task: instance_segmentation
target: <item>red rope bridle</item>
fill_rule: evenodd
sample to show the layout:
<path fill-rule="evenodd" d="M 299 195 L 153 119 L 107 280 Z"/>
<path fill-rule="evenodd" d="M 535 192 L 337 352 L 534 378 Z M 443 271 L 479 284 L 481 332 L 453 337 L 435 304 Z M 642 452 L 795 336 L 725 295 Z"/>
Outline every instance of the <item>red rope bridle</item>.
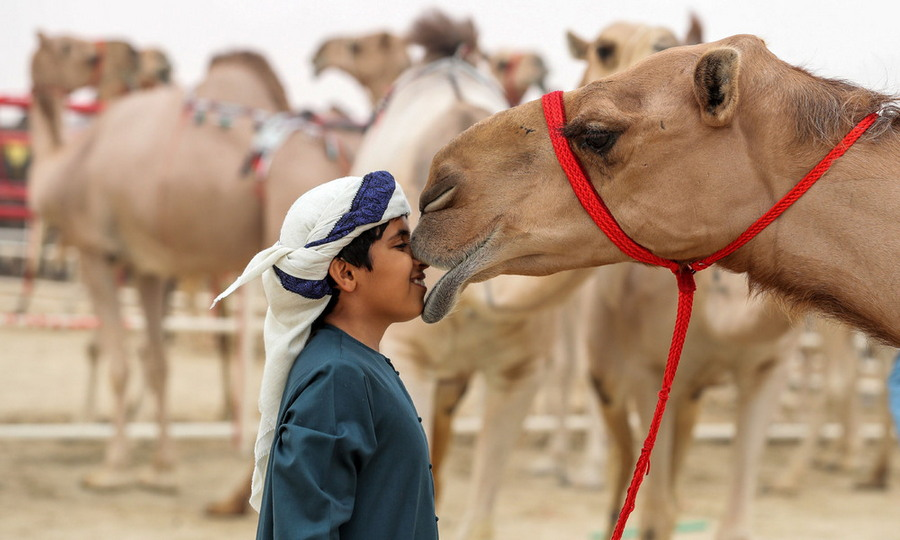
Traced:
<path fill-rule="evenodd" d="M 625 234 L 590 181 L 582 165 L 561 132 L 566 120 L 562 91 L 555 91 L 542 96 L 543 110 L 550 138 L 558 160 L 581 204 L 596 224 L 621 251 L 637 261 L 668 268 L 676 275 L 678 289 L 678 311 L 658 402 L 629 487 L 612 536 L 613 540 L 620 540 L 629 515 L 634 508 L 636 496 L 644 476 L 649 473 L 650 458 L 680 358 L 690 320 L 695 288 L 693 273 L 708 267 L 739 249 L 778 217 L 807 191 L 856 141 L 878 118 L 878 113 L 871 113 L 861 121 L 797 184 L 768 211 L 731 243 L 709 256 L 693 262 L 682 262 L 661 258 L 634 241 Z"/>

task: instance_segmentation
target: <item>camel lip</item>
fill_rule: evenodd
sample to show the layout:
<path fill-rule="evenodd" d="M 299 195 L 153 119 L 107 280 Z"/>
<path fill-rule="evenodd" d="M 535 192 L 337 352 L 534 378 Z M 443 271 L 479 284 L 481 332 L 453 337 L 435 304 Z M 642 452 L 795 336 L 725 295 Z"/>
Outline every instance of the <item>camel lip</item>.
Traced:
<path fill-rule="evenodd" d="M 493 230 L 457 263 L 451 267 L 436 283 L 426 297 L 422 318 L 427 323 L 434 323 L 438 322 L 447 316 L 455 305 L 458 295 L 475 275 L 482 273 L 490 265 L 485 256 L 485 249 L 494 235 Z"/>

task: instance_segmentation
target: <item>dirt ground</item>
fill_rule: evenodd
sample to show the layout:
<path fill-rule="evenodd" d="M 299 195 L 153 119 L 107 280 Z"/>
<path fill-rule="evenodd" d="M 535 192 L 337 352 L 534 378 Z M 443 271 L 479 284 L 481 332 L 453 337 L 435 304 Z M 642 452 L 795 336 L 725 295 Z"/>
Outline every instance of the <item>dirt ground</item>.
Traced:
<path fill-rule="evenodd" d="M 0 327 L 0 539 L 241 539 L 254 537 L 256 514 L 230 519 L 209 519 L 203 514 L 204 505 L 228 492 L 248 470 L 249 454 L 236 448 L 226 436 L 186 437 L 178 439 L 180 491 L 173 496 L 135 488 L 113 493 L 93 493 L 80 488 L 80 477 L 101 463 L 104 442 L 101 436 L 67 437 L 47 431 L 28 438 L 9 427 L 63 425 L 83 422 L 89 370 L 84 353 L 90 337 L 89 332 Z M 886 492 L 854 491 L 855 474 L 813 470 L 801 494 L 789 498 L 760 491 L 754 513 L 755 538 L 771 540 L 900 540 L 900 446 L 896 447 L 890 487 Z M 606 490 L 588 490 L 561 486 L 552 478 L 531 473 L 531 463 L 544 455 L 538 435 L 526 435 L 509 457 L 496 515 L 497 540 L 601 540 L 608 503 Z M 176 337 L 171 346 L 171 411 L 177 423 L 217 423 L 222 408 L 220 367 L 207 338 Z M 681 487 L 682 529 L 676 539 L 711 540 L 728 490 L 729 443 L 698 441 L 688 457 Z M 460 433 L 454 441 L 444 479 L 447 494 L 438 506 L 442 538 L 453 538 L 467 494 L 474 438 Z M 80 292 L 50 284 L 39 285 L 34 311 L 48 310 L 82 312 L 87 308 Z M 762 484 L 777 478 L 795 445 L 788 443 L 771 443 L 765 451 Z M 14 305 L 15 282 L 0 277 L 0 312 L 10 311 Z M 97 407 L 101 420 L 109 413 L 105 371 L 100 372 Z M 151 439 L 135 441 L 135 463 L 145 464 L 152 449 Z M 143 407 L 136 420 L 149 421 L 152 407 Z M 869 445 L 866 457 L 875 449 Z"/>

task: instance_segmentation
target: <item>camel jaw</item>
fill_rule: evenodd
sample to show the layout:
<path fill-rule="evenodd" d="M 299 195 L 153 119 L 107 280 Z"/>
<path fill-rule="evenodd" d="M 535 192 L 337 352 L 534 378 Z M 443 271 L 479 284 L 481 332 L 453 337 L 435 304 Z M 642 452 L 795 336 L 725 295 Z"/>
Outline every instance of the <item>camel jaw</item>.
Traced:
<path fill-rule="evenodd" d="M 455 305 L 458 297 L 467 284 L 477 277 L 478 282 L 487 278 L 485 271 L 489 265 L 487 259 L 487 245 L 492 235 L 490 235 L 480 242 L 459 261 L 446 272 L 431 289 L 426 298 L 422 315 L 422 319 L 429 324 L 438 322 L 447 316 Z"/>

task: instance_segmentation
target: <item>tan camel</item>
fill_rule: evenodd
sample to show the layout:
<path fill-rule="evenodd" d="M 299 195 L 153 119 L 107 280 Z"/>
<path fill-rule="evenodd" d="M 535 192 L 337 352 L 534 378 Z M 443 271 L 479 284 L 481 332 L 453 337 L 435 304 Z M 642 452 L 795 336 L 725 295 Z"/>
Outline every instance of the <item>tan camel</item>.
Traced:
<path fill-rule="evenodd" d="M 797 448 L 778 477 L 768 488 L 773 492 L 786 495 L 795 495 L 801 492 L 809 469 L 814 465 L 849 473 L 857 473 L 863 462 L 864 439 L 862 433 L 862 397 L 860 393 L 860 383 L 865 361 L 877 366 L 877 379 L 885 379 L 895 353 L 895 349 L 871 342 L 861 349 L 857 333 L 845 325 L 819 319 L 812 322 L 815 339 L 803 347 L 799 389 L 803 407 L 796 421 L 806 424 L 806 429 Z M 892 422 L 886 396 L 878 397 L 877 408 L 885 429 L 878 442 L 878 451 L 873 464 L 863 471 L 856 487 L 877 489 L 886 487 L 889 469 L 890 451 L 893 445 Z M 829 445 L 823 447 L 821 439 L 822 430 L 828 420 L 836 421 L 840 428 L 840 435 Z"/>
<path fill-rule="evenodd" d="M 95 88 L 98 102 L 105 103 L 124 95 L 137 87 L 148 88 L 168 83 L 171 70 L 164 52 L 154 49 L 143 50 L 138 54 L 128 42 L 106 40 L 93 42 L 69 36 L 50 37 L 38 31 L 38 49 L 33 58 L 32 67 L 32 80 L 36 86 L 42 86 L 36 95 L 51 93 L 68 94 L 80 87 Z M 34 216 L 29 223 L 29 232 L 18 312 L 27 311 L 40 263 L 44 260 L 45 227 L 39 216 Z M 96 415 L 97 345 L 93 343 L 87 347 L 90 364 L 84 417 L 94 420 Z M 60 121 L 55 138 L 63 142 L 65 135 Z M 57 250 L 58 256 L 62 258 L 68 250 Z M 58 89 L 48 90 L 45 85 L 55 85 Z M 40 155 L 36 157 L 39 164 L 45 156 Z"/>
<path fill-rule="evenodd" d="M 161 50 L 157 48 L 142 49 L 138 53 L 138 70 L 135 81 L 136 88 L 147 89 L 152 88 L 161 84 L 170 84 L 172 81 L 172 66 L 166 54 Z"/>
<path fill-rule="evenodd" d="M 679 40 L 671 30 L 665 27 L 655 27 L 643 24 L 620 21 L 607 26 L 593 41 L 587 41 L 569 30 L 566 36 L 570 53 L 573 58 L 585 61 L 587 65 L 579 87 L 628 68 L 649 55 L 675 46 L 699 44 L 702 40 L 702 26 L 696 15 L 692 14 L 689 29 L 684 40 Z"/>
<path fill-rule="evenodd" d="M 315 75 L 318 76 L 327 69 L 332 68 L 345 72 L 359 82 L 368 94 L 375 111 L 385 101 L 398 77 L 412 65 L 408 49 L 422 37 L 414 36 L 403 37 L 383 31 L 359 36 L 329 38 L 320 45 L 312 60 Z M 494 75 L 501 83 L 509 105 L 517 105 L 530 87 L 536 85 L 544 92 L 544 82 L 547 72 L 543 59 L 536 53 L 511 50 L 501 50 L 484 57 Z M 444 14 L 437 14 L 434 28 L 417 30 L 423 35 L 443 35 L 453 23 Z M 471 37 L 454 35 L 448 41 L 468 42 L 472 48 L 477 50 Z M 450 55 L 456 50 L 444 44 L 442 49 Z M 462 27 L 459 34 L 474 32 L 474 28 Z M 435 53 L 426 53 L 430 58 L 437 59 Z M 478 55 L 469 55 L 474 59 Z"/>
<path fill-rule="evenodd" d="M 32 83 L 38 90 L 35 95 L 61 94 L 66 95 L 80 88 L 92 88 L 96 90 L 98 102 L 104 103 L 122 96 L 137 88 L 150 88 L 170 82 L 171 68 L 165 54 L 157 49 L 147 49 L 138 53 L 129 43 L 122 41 L 89 41 L 65 35 L 53 37 L 37 32 L 38 48 L 32 59 Z M 22 295 L 19 302 L 19 311 L 24 313 L 29 302 L 33 284 L 42 256 L 45 233 L 43 225 L 38 215 L 29 225 L 28 247 L 26 252 Z M 65 137 L 61 118 L 57 120 L 59 129 L 53 136 L 61 145 Z"/>
<path fill-rule="evenodd" d="M 486 56 L 486 60 L 493 74 L 501 84 L 509 106 L 515 106 L 520 104 L 525 94 L 532 86 L 536 86 L 542 93 L 547 91 L 545 81 L 548 71 L 544 60 L 538 53 L 506 49 L 502 49 Z"/>
<path fill-rule="evenodd" d="M 492 514 L 506 458 L 511 451 L 538 386 L 553 339 L 554 306 L 559 305 L 584 278 L 579 275 L 561 275 L 548 280 L 510 276 L 470 288 L 456 312 L 439 325 L 426 325 L 420 320 L 392 327 L 382 343 L 382 350 L 396 364 L 416 404 L 429 437 L 437 489 L 439 495 L 442 465 L 450 442 L 453 413 L 476 373 L 485 381 L 483 427 L 479 433 L 468 507 L 455 534 L 459 539 L 490 538 Z M 450 51 L 451 56 L 413 67 L 399 78 L 382 112 L 368 131 L 352 168 L 355 174 L 374 169 L 391 170 L 413 204 L 417 204 L 431 158 L 440 146 L 478 120 L 507 106 L 499 84 L 454 54 L 443 35 L 466 34 L 450 21 L 439 36 L 436 31 L 420 32 L 421 26 L 410 32 L 428 50 Z M 429 270 L 429 280 L 433 282 L 435 273 Z M 431 29 L 440 28 L 442 24 L 430 24 Z M 432 38 L 439 46 L 431 48 Z"/>
<path fill-rule="evenodd" d="M 762 233 L 719 264 L 733 271 L 748 273 L 755 287 L 777 291 L 795 304 L 813 306 L 891 344 L 900 345 L 900 269 L 895 265 L 900 248 L 900 143 L 897 110 L 889 97 L 842 82 L 819 78 L 779 60 L 755 36 L 736 36 L 713 43 L 669 49 L 651 56 L 625 71 L 566 94 L 566 136 L 574 145 L 599 192 L 626 233 L 652 252 L 667 259 L 689 261 L 704 257 L 731 242 L 797 182 L 864 116 L 882 109 L 880 119 L 801 200 Z M 492 116 L 459 136 L 436 154 L 420 205 L 423 211 L 413 243 L 417 255 L 430 264 L 452 268 L 429 295 L 424 316 L 432 322 L 445 316 L 461 286 L 505 273 L 542 275 L 568 269 L 626 261 L 627 257 L 600 233 L 576 201 L 551 148 L 540 102 L 532 102 Z M 514 200 L 518 212 L 504 212 Z"/>
<path fill-rule="evenodd" d="M 32 116 L 32 135 L 39 164 L 31 180 L 30 205 L 49 225 L 59 229 L 62 240 L 78 248 L 84 278 L 100 323 L 100 349 L 110 360 L 114 399 L 114 434 L 108 445 L 103 468 L 85 477 L 85 486 L 101 489 L 126 486 L 133 482 L 125 427 L 125 397 L 128 368 L 120 310 L 117 298 L 115 268 L 126 267 L 133 277 L 143 305 L 147 332 L 147 354 L 143 357 L 146 379 L 156 401 L 159 440 L 152 467 L 140 481 L 163 490 L 176 488 L 174 447 L 171 440 L 166 392 L 167 363 L 162 338 L 166 280 L 183 276 L 214 275 L 239 271 L 253 253 L 276 237 L 282 216 L 296 196 L 320 182 L 343 174 L 344 168 L 326 156 L 321 137 L 312 137 L 301 131 L 286 139 L 271 163 L 265 184 L 259 184 L 243 167 L 249 153 L 257 122 L 289 107 L 284 91 L 265 59 L 254 53 L 236 53 L 213 58 L 205 79 L 190 94 L 177 87 L 158 88 L 124 97 L 111 104 L 80 140 L 61 146 L 53 141 L 62 97 L 52 91 L 42 95 L 37 85 Z"/>
<path fill-rule="evenodd" d="M 698 287 L 692 324 L 653 453 L 652 470 L 641 491 L 640 537 L 664 540 L 673 536 L 678 513 L 677 483 L 681 467 L 687 455 L 704 390 L 728 380 L 736 384 L 738 398 L 731 487 L 715 539 L 748 539 L 760 459 L 765 444 L 767 427 L 785 377 L 787 361 L 796 351 L 801 329 L 777 301 L 766 295 L 749 296 L 745 276 L 715 270 L 697 275 Z M 599 395 L 610 441 L 614 444 L 611 485 L 610 514 L 614 524 L 632 474 L 640 440 L 652 418 L 665 366 L 676 308 L 676 297 L 667 271 L 628 262 L 598 269 L 592 301 L 585 317 L 593 329 L 586 336 L 591 362 L 591 378 Z M 642 422 L 635 434 L 629 421 L 630 411 L 636 409 Z"/>
<path fill-rule="evenodd" d="M 374 109 L 388 94 L 392 85 L 399 75 L 411 65 L 407 42 L 405 38 L 386 32 L 379 32 L 372 34 L 354 37 L 337 37 L 331 38 L 322 43 L 313 57 L 314 74 L 318 76 L 327 69 L 334 68 L 345 72 L 358 81 L 367 91 Z"/>

